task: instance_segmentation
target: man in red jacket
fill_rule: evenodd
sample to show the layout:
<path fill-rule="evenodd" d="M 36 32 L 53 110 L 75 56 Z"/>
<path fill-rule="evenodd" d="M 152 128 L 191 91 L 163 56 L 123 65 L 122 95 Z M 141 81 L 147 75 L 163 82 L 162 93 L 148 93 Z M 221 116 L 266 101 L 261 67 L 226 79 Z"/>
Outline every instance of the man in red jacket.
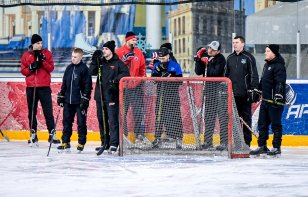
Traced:
<path fill-rule="evenodd" d="M 54 70 L 54 63 L 51 52 L 46 49 L 42 49 L 42 38 L 37 34 L 33 34 L 31 40 L 31 44 L 28 51 L 23 54 L 21 60 L 21 67 L 20 71 L 26 78 L 26 89 L 28 109 L 28 113 L 30 132 L 30 140 L 27 142 L 32 145 L 37 144 L 38 140 L 37 135 L 37 121 L 36 117 L 38 104 L 38 101 L 40 101 L 43 111 L 49 133 L 50 134 L 55 127 L 54 117 L 53 116 L 52 103 L 50 83 L 51 83 L 51 77 L 50 73 Z M 48 142 L 52 141 L 56 144 L 60 143 L 60 140 L 56 139 L 56 135 L 49 135 Z"/>
<path fill-rule="evenodd" d="M 127 32 L 125 39 L 126 41 L 124 45 L 116 50 L 116 54 L 118 55 L 119 59 L 121 59 L 129 69 L 131 77 L 146 77 L 146 64 L 144 56 L 142 51 L 136 47 L 137 38 L 135 32 Z M 128 106 L 131 105 L 133 110 L 134 126 L 134 131 L 138 140 L 145 142 L 145 138 L 144 133 L 145 131 L 143 122 L 144 122 L 143 118 L 142 111 L 144 111 L 142 83 L 137 82 L 129 83 L 128 89 L 124 93 L 124 98 L 126 101 L 127 105 L 124 110 L 124 117 L 127 117 Z M 126 136 L 128 131 L 127 126 L 127 121 L 124 121 L 124 128 L 125 134 Z"/>

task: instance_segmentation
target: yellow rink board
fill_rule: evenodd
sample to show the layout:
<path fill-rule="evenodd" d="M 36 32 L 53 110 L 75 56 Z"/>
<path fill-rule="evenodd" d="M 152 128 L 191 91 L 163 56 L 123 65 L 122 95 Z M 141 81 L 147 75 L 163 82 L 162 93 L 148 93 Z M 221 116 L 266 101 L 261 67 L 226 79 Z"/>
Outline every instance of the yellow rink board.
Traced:
<path fill-rule="evenodd" d="M 284 135 L 283 138 L 282 142 L 282 146 L 308 146 L 308 136 L 294 135 Z M 2 130 L 3 133 L 11 140 L 28 140 L 29 138 L 29 131 L 18 131 L 6 130 Z M 100 141 L 100 137 L 99 132 L 88 132 L 87 137 L 87 141 Z M 183 139 L 183 143 L 186 144 L 190 144 L 195 143 L 195 139 L 194 134 L 184 134 Z M 38 134 L 38 139 L 43 141 L 48 139 L 48 133 L 45 131 L 39 131 Z M 150 141 L 154 141 L 154 134 L 152 133 L 147 133 L 146 136 Z M 78 137 L 77 132 L 73 132 L 73 134 L 71 138 L 72 141 L 77 141 Z M 135 140 L 135 136 L 134 134 L 130 132 L 128 136 L 129 140 L 133 141 Z M 219 137 L 218 135 L 214 135 L 214 144 L 219 143 Z M 253 136 L 252 144 L 250 145 L 254 146 L 257 146 L 257 141 L 255 137 Z M 268 146 L 271 146 L 272 139 L 273 135 L 270 135 L 269 138 L 268 142 Z M 60 140 L 63 132 L 57 132 L 57 136 Z M 201 143 L 203 142 L 203 135 L 200 135 Z M 0 139 L 4 139 L 3 138 L 0 134 Z"/>

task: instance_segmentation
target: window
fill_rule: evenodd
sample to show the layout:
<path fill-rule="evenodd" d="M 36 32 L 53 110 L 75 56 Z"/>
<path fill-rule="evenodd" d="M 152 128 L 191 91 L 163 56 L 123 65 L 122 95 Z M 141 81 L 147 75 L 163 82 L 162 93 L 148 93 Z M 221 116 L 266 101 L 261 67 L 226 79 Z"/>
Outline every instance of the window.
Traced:
<path fill-rule="evenodd" d="M 185 16 L 183 16 L 182 19 L 182 33 L 185 34 Z"/>
<path fill-rule="evenodd" d="M 181 53 L 182 52 L 181 47 L 181 40 L 179 38 L 179 53 Z"/>
<path fill-rule="evenodd" d="M 181 33 L 181 18 L 178 18 L 178 35 L 182 34 Z"/>
<path fill-rule="evenodd" d="M 177 53 L 177 40 L 174 40 L 174 47 L 175 51 L 174 51 L 176 55 Z"/>
<path fill-rule="evenodd" d="M 177 34 L 176 21 L 176 19 L 174 19 L 174 36 L 178 35 Z"/>
<path fill-rule="evenodd" d="M 186 49 L 184 48 L 186 47 L 185 42 L 185 38 L 183 38 L 182 40 L 183 44 L 182 42 L 183 49 L 183 53 L 185 53 Z"/>

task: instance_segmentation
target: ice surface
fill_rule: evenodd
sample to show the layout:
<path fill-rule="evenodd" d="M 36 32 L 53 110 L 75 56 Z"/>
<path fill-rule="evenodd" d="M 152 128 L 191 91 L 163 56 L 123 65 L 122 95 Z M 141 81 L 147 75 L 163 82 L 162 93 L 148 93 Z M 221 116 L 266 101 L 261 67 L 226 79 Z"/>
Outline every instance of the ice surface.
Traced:
<path fill-rule="evenodd" d="M 268 158 L 230 159 L 223 157 L 181 156 L 169 156 L 131 155 L 120 157 L 109 155 L 96 156 L 94 149 L 99 143 L 87 143 L 82 154 L 77 154 L 76 143 L 72 146 L 71 153 L 58 153 L 54 144 L 51 150 L 50 156 L 46 157 L 49 143 L 40 141 L 40 148 L 30 148 L 24 141 L 17 141 L 7 142 L 0 139 L 0 197 L 20 196 L 39 197 L 59 196 L 68 197 L 90 197 L 95 196 L 104 197 L 131 196 L 135 197 L 148 196 L 251 196 L 308 196 L 308 148 L 289 148 L 283 147 L 281 158 Z"/>

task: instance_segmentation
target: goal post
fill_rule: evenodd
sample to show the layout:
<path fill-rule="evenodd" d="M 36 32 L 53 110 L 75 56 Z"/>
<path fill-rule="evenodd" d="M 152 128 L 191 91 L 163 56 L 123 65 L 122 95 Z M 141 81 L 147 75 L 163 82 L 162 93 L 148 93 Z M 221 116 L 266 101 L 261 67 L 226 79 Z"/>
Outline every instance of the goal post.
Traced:
<path fill-rule="evenodd" d="M 173 78 L 143 77 L 125 77 L 121 79 L 119 87 L 120 89 L 120 134 L 119 132 L 120 142 L 119 155 L 122 156 L 126 154 L 164 154 L 203 155 L 224 155 L 230 158 L 242 158 L 249 157 L 249 148 L 245 143 L 243 135 L 242 125 L 239 118 L 232 91 L 232 83 L 228 78 L 222 77 L 177 77 Z"/>

